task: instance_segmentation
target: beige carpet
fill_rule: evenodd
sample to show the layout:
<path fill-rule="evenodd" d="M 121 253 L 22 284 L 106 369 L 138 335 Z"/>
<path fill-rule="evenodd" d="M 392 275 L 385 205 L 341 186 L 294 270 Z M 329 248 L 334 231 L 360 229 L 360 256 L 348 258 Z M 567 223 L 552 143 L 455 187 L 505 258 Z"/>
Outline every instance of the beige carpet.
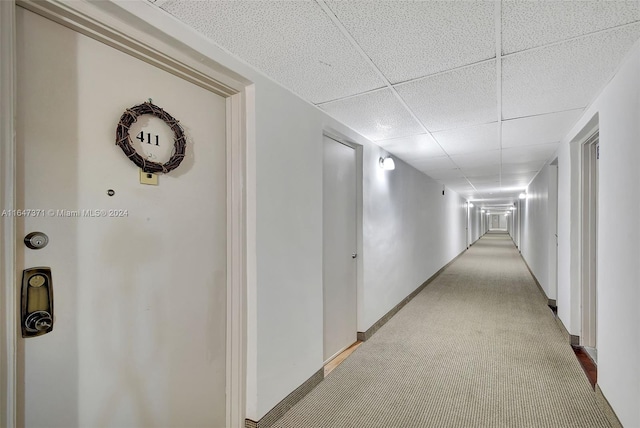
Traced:
<path fill-rule="evenodd" d="M 487 234 L 429 285 L 311 392 L 276 423 L 273 427 L 302 428 L 365 427 L 369 428 L 480 427 L 610 427 L 609 423 L 596 403 L 595 396 L 573 352 L 558 326 L 509 237 L 503 234 Z"/>

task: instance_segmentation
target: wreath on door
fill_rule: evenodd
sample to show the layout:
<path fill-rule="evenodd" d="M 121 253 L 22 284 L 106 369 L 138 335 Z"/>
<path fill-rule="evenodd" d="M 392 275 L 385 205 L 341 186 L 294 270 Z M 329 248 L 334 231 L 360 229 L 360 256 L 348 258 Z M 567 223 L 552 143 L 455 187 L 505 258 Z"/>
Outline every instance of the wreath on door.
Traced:
<path fill-rule="evenodd" d="M 126 156 L 146 173 L 167 173 L 177 168 L 184 158 L 186 149 L 186 138 L 178 120 L 173 117 L 161 108 L 149 101 L 132 107 L 125 110 L 121 117 L 116 130 L 116 145 L 120 147 Z M 130 128 L 137 120 L 141 115 L 151 115 L 162 120 L 170 127 L 174 134 L 174 150 L 169 160 L 165 163 L 154 162 L 147 159 L 136 151 L 132 143 L 129 133 Z"/>

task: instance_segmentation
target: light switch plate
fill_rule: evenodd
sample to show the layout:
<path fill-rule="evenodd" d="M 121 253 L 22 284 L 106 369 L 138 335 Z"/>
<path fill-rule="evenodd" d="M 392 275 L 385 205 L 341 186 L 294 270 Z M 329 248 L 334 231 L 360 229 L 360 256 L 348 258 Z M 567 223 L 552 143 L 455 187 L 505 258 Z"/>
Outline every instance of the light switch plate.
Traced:
<path fill-rule="evenodd" d="M 144 172 L 141 168 L 140 171 L 140 182 L 141 184 L 152 185 L 156 185 L 156 187 L 159 183 L 158 175 L 156 174 Z"/>

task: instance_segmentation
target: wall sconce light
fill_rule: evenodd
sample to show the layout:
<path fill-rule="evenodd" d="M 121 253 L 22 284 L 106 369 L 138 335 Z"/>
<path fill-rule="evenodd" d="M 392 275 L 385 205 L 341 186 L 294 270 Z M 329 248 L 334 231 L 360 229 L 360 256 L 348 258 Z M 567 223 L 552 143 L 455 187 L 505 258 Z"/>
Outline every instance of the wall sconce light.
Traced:
<path fill-rule="evenodd" d="M 481 213 L 485 213 L 485 210 L 481 210 Z"/>
<path fill-rule="evenodd" d="M 468 206 L 469 208 L 473 208 L 474 206 L 474 204 L 470 202 L 469 201 Z"/>
<path fill-rule="evenodd" d="M 524 193 L 520 193 L 519 195 L 519 199 L 524 199 L 526 198 L 526 194 Z"/>
<path fill-rule="evenodd" d="M 394 170 L 395 168 L 395 163 L 393 159 L 389 156 L 385 157 L 380 157 L 379 160 L 379 167 L 385 170 Z"/>

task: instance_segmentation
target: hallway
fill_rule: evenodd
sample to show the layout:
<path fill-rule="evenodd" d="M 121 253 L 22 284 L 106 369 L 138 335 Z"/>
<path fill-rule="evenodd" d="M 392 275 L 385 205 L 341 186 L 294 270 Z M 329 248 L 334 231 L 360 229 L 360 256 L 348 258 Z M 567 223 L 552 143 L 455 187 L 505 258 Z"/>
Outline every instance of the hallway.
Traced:
<path fill-rule="evenodd" d="M 610 427 L 609 422 L 596 403 L 595 395 L 573 352 L 511 240 L 507 234 L 489 233 L 462 255 L 311 392 L 272 426 L 283 428 L 314 427 L 403 427 Z"/>

